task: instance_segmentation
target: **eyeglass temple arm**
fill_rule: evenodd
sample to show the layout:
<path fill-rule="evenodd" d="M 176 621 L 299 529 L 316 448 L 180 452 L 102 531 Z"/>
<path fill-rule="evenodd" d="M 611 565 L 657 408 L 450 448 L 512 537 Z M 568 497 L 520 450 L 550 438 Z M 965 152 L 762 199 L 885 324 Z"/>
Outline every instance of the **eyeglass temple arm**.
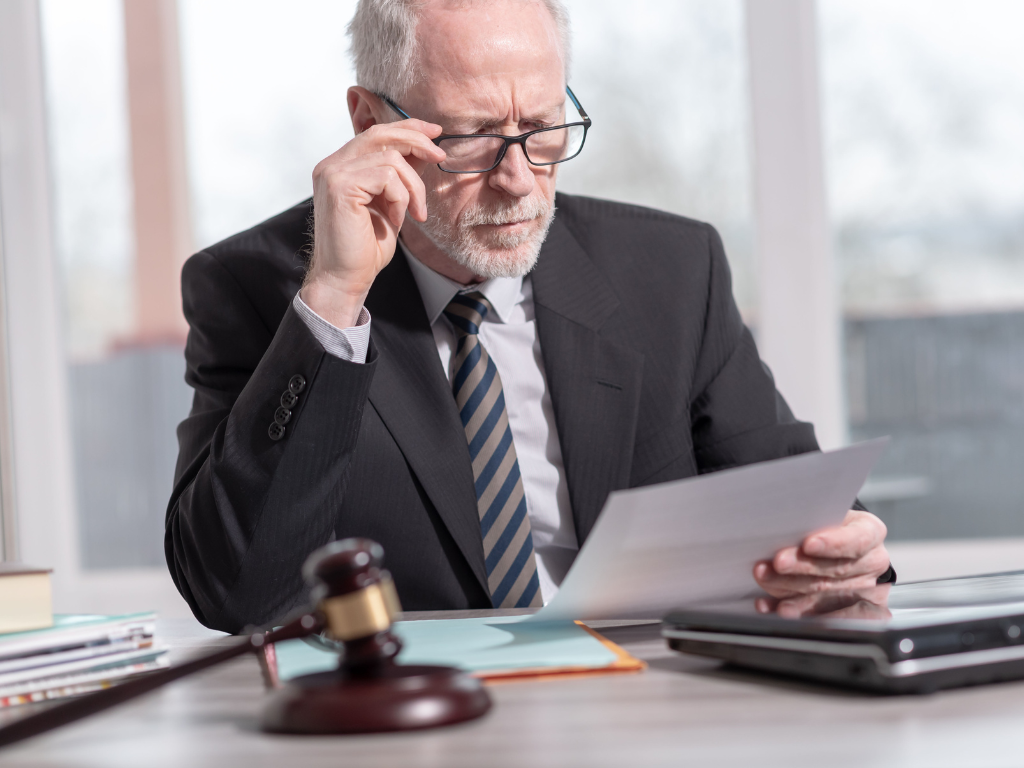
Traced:
<path fill-rule="evenodd" d="M 409 115 L 387 96 L 381 93 L 374 94 L 388 106 L 397 113 L 404 119 L 412 119 L 410 115 Z"/>
<path fill-rule="evenodd" d="M 591 119 L 586 112 L 569 86 L 567 84 L 566 88 L 566 92 L 584 120 L 588 128 L 591 124 Z"/>

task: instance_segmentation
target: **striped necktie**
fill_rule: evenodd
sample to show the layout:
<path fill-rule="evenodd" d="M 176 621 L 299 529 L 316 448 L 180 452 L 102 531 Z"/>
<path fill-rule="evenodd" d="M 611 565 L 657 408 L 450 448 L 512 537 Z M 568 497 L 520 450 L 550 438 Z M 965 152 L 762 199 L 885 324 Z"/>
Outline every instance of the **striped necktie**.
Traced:
<path fill-rule="evenodd" d="M 454 364 L 452 386 L 467 440 L 472 464 L 487 574 L 493 605 L 500 608 L 541 606 L 542 602 L 526 500 L 499 375 L 493 362 L 477 336 L 483 320 L 492 306 L 480 292 L 455 295 L 445 310 L 446 317 L 452 322 L 458 338 Z"/>

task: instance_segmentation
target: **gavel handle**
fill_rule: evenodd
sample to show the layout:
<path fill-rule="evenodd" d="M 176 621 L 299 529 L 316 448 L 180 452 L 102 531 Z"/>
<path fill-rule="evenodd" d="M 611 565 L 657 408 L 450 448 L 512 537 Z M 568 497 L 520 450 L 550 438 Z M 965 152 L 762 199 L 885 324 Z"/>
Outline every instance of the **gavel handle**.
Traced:
<path fill-rule="evenodd" d="M 0 748 L 95 714 L 156 689 L 171 682 L 248 653 L 257 651 L 267 644 L 311 635 L 323 628 L 322 620 L 318 614 L 308 613 L 274 631 L 266 633 L 257 632 L 226 648 L 198 657 L 180 665 L 131 680 L 97 692 L 73 698 L 0 728 Z"/>

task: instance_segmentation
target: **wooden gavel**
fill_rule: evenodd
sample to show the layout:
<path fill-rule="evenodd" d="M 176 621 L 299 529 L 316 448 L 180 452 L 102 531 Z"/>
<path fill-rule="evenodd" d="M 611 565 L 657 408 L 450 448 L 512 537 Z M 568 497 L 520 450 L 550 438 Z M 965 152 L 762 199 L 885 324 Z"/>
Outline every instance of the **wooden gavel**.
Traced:
<path fill-rule="evenodd" d="M 0 728 L 0 748 L 102 711 L 187 676 L 245 654 L 263 651 L 266 645 L 321 633 L 344 644 L 336 670 L 297 677 L 273 693 L 263 712 L 262 728 L 271 732 L 317 734 L 361 733 L 420 729 L 452 724 L 483 716 L 492 704 L 481 682 L 451 667 L 396 664 L 395 659 L 401 649 L 401 641 L 389 630 L 401 607 L 389 572 L 383 568 L 383 548 L 372 540 L 352 538 L 330 543 L 308 557 L 302 572 L 310 586 L 314 608 L 275 630 L 254 632 L 231 646 L 191 660 L 183 664 L 128 681 L 108 689 L 69 700 Z"/>

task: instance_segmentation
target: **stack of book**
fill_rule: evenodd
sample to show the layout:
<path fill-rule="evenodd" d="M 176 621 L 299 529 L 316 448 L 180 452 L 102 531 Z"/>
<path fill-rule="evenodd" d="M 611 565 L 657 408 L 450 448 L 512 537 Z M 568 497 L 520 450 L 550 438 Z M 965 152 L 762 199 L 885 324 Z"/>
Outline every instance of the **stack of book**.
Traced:
<path fill-rule="evenodd" d="M 51 610 L 49 571 L 10 564 L 0 564 L 0 709 L 14 705 L 82 694 L 108 687 L 130 677 L 167 667 L 166 649 L 154 642 L 155 614 L 143 613 L 118 616 L 73 615 L 53 615 Z"/>

